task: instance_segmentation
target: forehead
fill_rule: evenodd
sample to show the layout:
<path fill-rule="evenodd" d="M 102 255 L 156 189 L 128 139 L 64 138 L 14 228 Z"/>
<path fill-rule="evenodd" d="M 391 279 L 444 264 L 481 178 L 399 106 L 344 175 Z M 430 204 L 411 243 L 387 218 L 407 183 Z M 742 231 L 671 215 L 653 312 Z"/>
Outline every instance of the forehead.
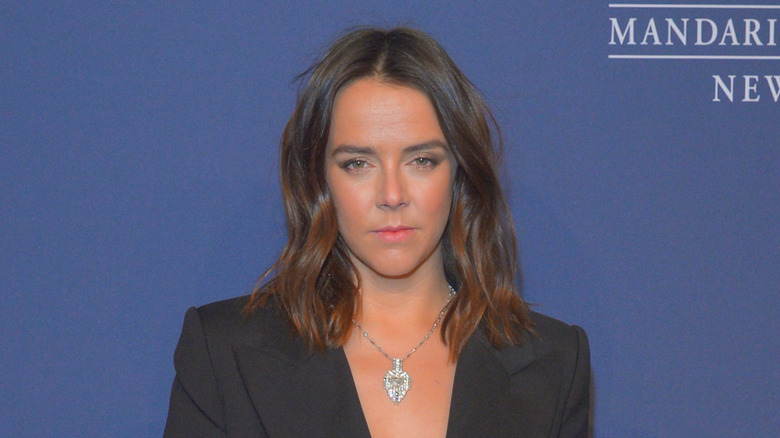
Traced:
<path fill-rule="evenodd" d="M 422 92 L 412 87 L 385 82 L 374 78 L 365 78 L 354 82 L 341 89 L 336 97 L 331 118 L 331 126 L 328 147 L 344 143 L 366 146 L 398 145 L 403 146 L 424 141 L 445 141 L 436 112 L 429 98 Z"/>

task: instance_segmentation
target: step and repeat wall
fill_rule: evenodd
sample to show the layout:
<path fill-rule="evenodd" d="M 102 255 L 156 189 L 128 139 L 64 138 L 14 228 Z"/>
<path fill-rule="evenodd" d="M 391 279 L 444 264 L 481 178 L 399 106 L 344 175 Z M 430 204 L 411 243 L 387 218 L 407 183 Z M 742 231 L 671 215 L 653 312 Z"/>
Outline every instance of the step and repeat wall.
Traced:
<path fill-rule="evenodd" d="M 345 29 L 356 25 L 415 26 L 437 38 L 488 100 L 502 129 L 506 151 L 501 175 L 519 234 L 525 297 L 538 311 L 583 327 L 591 339 L 594 437 L 780 437 L 780 84 L 780 3 L 636 4 L 597 2 L 151 2 L 6 2 L 0 6 L 0 298 L 5 315 L 0 321 L 0 436 L 160 436 L 164 424 L 173 370 L 172 358 L 186 308 L 248 293 L 284 244 L 285 230 L 278 183 L 277 144 L 297 93 L 294 79 Z"/>

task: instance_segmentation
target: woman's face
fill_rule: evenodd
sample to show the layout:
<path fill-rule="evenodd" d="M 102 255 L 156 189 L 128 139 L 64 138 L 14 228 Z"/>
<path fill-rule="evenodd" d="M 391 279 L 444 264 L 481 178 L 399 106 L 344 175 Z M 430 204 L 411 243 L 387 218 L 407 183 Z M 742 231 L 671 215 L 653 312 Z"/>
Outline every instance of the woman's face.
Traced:
<path fill-rule="evenodd" d="M 326 178 L 337 212 L 339 231 L 362 278 L 371 274 L 389 278 L 404 278 L 417 273 L 441 271 L 443 265 L 439 242 L 448 221 L 456 163 L 447 145 L 432 104 L 424 93 L 409 87 L 385 83 L 372 77 L 356 81 L 341 90 L 335 99 L 325 160 Z"/>

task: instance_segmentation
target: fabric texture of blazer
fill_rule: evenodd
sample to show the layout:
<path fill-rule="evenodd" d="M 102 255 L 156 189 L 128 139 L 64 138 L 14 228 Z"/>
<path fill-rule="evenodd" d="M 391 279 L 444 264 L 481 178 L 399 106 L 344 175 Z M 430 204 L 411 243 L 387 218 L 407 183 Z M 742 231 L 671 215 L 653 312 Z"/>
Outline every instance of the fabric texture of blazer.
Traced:
<path fill-rule="evenodd" d="M 240 312 L 248 300 L 247 296 L 188 309 L 174 359 L 176 375 L 173 385 L 164 437 L 370 437 L 346 356 L 341 348 L 320 352 L 310 350 L 299 337 L 292 337 L 287 321 L 271 305 L 246 318 Z M 587 337 L 582 329 L 532 312 L 535 329 L 520 345 L 494 349 L 478 329 L 469 340 L 458 358 L 446 437 L 588 437 L 590 367 Z"/>

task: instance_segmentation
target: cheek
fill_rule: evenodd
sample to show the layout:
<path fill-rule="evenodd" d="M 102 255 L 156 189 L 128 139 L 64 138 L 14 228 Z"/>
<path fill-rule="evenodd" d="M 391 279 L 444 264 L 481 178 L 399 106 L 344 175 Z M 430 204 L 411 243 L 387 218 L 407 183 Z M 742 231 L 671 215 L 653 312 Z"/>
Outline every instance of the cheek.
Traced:
<path fill-rule="evenodd" d="M 429 217 L 436 217 L 441 219 L 445 222 L 449 215 L 452 198 L 452 189 L 450 181 L 443 181 L 438 184 L 432 184 L 419 194 L 419 204 L 423 212 Z"/>
<path fill-rule="evenodd" d="M 358 223 L 366 215 L 366 195 L 365 190 L 361 190 L 357 187 L 337 178 L 328 179 L 328 184 L 329 188 L 336 212 L 340 231 L 348 230 L 349 225 Z"/>

